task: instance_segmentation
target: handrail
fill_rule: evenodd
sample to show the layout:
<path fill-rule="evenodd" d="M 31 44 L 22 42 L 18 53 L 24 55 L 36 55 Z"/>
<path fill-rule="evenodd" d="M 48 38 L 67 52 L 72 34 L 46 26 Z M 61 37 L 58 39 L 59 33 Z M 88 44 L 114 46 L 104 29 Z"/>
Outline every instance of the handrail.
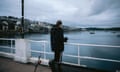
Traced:
<path fill-rule="evenodd" d="M 120 60 L 107 59 L 103 58 L 99 58 L 86 56 L 80 56 L 80 58 L 89 59 L 95 60 L 108 61 L 115 62 L 119 62 L 120 64 Z"/>
<path fill-rule="evenodd" d="M 4 38 L 0 38 L 0 40 L 16 40 L 14 39 Z"/>
<path fill-rule="evenodd" d="M 120 62 L 120 60 L 106 59 L 104 58 L 89 57 L 89 56 L 80 56 L 80 46 L 95 46 L 95 47 L 107 47 L 108 48 L 109 47 L 109 48 L 120 48 L 120 46 L 112 46 L 113 45 L 81 44 L 81 43 L 65 43 L 66 45 L 77 45 L 78 46 L 77 49 L 78 49 L 78 54 L 77 55 L 65 54 L 65 53 L 63 53 L 63 56 L 75 57 L 78 58 L 78 64 L 77 65 L 80 65 L 80 59 L 91 59 L 91 60 L 100 60 L 100 61 L 111 61 L 111 62 Z M 48 41 L 35 41 L 35 40 L 29 40 L 33 42 L 40 42 L 45 44 L 45 43 L 50 43 Z M 54 54 L 52 52 L 40 52 L 45 54 Z M 35 52 L 39 52 L 39 51 L 31 50 Z M 69 64 L 73 64 L 73 63 L 69 63 Z M 65 63 L 68 63 L 68 62 L 65 62 Z M 75 65 L 76 65 L 76 64 Z"/>
<path fill-rule="evenodd" d="M 80 46 L 95 46 L 96 48 L 99 47 L 109 48 L 113 48 L 117 49 L 115 48 L 119 49 L 120 47 L 120 46 L 106 45 L 102 45 L 92 44 L 88 44 L 74 43 L 65 43 L 65 45 L 73 45 L 77 46 L 77 48 L 75 47 L 78 51 L 77 50 L 77 55 L 75 55 L 63 53 L 63 56 L 73 57 L 74 59 L 74 57 L 78 59 L 78 60 L 77 64 L 75 63 L 66 62 L 62 61 L 65 63 L 72 64 L 73 65 L 82 65 L 80 63 L 80 59 L 89 59 L 93 60 L 106 61 L 115 62 L 119 62 L 120 64 L 120 60 L 108 59 L 104 58 L 100 58 L 88 56 L 81 56 L 80 53 Z M 43 56 L 44 59 L 47 59 L 46 56 L 47 58 L 46 54 L 52 54 L 52 55 L 55 53 L 51 52 L 47 52 L 46 50 L 48 46 L 45 45 L 49 45 L 50 47 L 49 43 L 50 44 L 48 41 L 44 40 L 45 41 L 41 40 L 43 41 L 29 40 L 28 38 L 28 42 L 42 43 L 44 44 L 42 44 L 43 46 L 43 51 L 33 50 L 31 48 L 30 52 L 41 53 L 45 54 Z M 12 39 L 0 38 L 0 40 L 10 40 L 11 41 L 10 45 L 11 43 L 10 47 L 4 46 L 0 46 L 1 47 L 6 48 L 10 48 L 11 50 L 11 52 L 12 54 L 14 49 L 12 43 L 13 45 L 12 41 L 16 39 Z"/>
<path fill-rule="evenodd" d="M 85 56 L 81 56 L 77 55 L 79 56 L 75 55 L 77 56 L 73 55 L 63 54 L 66 56 L 73 57 L 77 57 L 78 59 L 78 65 L 80 65 L 80 61 L 79 63 L 80 59 L 89 59 L 94 60 L 105 61 L 118 62 L 120 63 L 120 60 L 109 59 L 101 58 L 93 57 Z M 77 45 L 78 47 L 78 54 L 81 54 L 79 53 L 80 51 L 80 46 L 89 46 L 102 47 L 106 47 L 109 48 L 107 47 L 111 48 L 109 47 L 114 48 L 120 48 L 120 46 L 116 46 L 108 45 L 103 45 L 91 44 L 87 44 L 73 43 L 64 43 L 67 45 Z"/>
<path fill-rule="evenodd" d="M 0 46 L 2 48 L 10 49 L 12 47 L 8 46 Z"/>
<path fill-rule="evenodd" d="M 8 46 L 4 45 L 0 46 L 1 48 L 10 49 L 10 54 L 13 54 L 13 50 L 15 50 L 15 48 L 13 46 L 13 41 L 15 41 L 15 39 L 2 38 L 0 38 L 0 40 L 10 41 L 10 46 Z"/>
<path fill-rule="evenodd" d="M 42 42 L 47 43 L 49 42 L 44 40 L 40 41 L 34 40 L 28 40 L 31 42 L 38 42 L 36 43 Z"/>
<path fill-rule="evenodd" d="M 81 46 L 79 45 L 84 46 L 90 46 L 103 47 L 109 47 L 120 48 L 120 46 L 107 45 L 102 45 L 92 44 L 88 44 L 76 43 L 64 43 L 66 44 L 73 45 L 77 45 Z"/>

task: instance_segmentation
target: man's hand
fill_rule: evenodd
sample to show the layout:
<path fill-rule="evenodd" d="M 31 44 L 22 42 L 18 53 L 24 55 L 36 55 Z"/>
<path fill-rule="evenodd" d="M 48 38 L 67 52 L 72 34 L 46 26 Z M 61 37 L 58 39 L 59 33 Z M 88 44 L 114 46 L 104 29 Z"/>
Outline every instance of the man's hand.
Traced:
<path fill-rule="evenodd" d="M 64 39 L 64 42 L 67 42 L 68 38 L 66 36 Z"/>

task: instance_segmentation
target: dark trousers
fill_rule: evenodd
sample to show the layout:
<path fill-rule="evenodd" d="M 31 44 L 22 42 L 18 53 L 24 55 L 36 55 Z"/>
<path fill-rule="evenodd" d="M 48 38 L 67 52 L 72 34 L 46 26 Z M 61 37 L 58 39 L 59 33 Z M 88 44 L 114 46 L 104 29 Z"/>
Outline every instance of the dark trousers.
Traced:
<path fill-rule="evenodd" d="M 53 72 L 62 72 L 62 68 L 60 63 L 53 61 L 55 60 L 50 60 L 49 65 L 52 71 Z"/>
<path fill-rule="evenodd" d="M 51 68 L 52 72 L 62 72 L 61 62 L 62 60 L 62 51 L 56 50 L 54 50 L 54 60 L 51 60 L 49 63 L 49 64 Z"/>
<path fill-rule="evenodd" d="M 54 58 L 55 61 L 57 62 L 61 62 L 62 58 L 62 52 L 60 51 L 55 51 Z"/>
<path fill-rule="evenodd" d="M 56 71 L 51 71 L 54 72 L 62 72 L 61 66 L 62 56 L 62 52 L 60 51 L 55 51 L 54 57 L 55 65 L 54 64 Z"/>

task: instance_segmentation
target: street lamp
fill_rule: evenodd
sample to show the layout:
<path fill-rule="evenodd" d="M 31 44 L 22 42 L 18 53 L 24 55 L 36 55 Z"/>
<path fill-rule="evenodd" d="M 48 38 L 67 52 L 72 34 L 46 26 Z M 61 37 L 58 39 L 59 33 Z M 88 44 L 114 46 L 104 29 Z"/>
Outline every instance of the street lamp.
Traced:
<path fill-rule="evenodd" d="M 21 20 L 22 30 L 21 37 L 24 38 L 24 0 L 21 0 L 21 13 L 22 17 Z"/>

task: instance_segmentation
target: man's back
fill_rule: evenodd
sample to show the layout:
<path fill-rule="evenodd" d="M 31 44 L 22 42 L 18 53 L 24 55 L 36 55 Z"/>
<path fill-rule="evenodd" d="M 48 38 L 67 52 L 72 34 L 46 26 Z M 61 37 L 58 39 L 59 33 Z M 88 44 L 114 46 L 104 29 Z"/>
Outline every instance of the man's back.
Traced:
<path fill-rule="evenodd" d="M 53 27 L 51 30 L 51 43 L 52 51 L 59 50 L 59 51 L 63 51 L 64 49 L 64 42 L 63 29 L 61 28 Z"/>

